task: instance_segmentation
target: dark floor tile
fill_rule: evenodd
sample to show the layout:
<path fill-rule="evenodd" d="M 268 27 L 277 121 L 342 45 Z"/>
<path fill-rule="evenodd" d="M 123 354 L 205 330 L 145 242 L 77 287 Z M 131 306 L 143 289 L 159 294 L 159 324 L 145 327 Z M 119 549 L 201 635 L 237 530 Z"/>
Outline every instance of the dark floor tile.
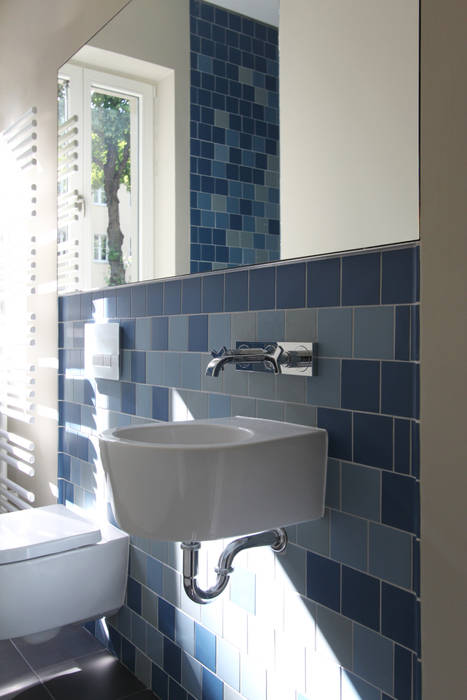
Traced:
<path fill-rule="evenodd" d="M 23 697 L 23 694 L 33 692 L 36 686 L 39 686 L 38 694 L 40 692 L 40 681 L 10 641 L 9 640 L 0 641 L 0 697 L 3 699 L 19 697 Z M 24 695 L 25 699 L 27 697 L 35 698 L 37 695 Z M 39 694 L 37 698 L 45 697 Z"/>
<path fill-rule="evenodd" d="M 97 652 L 103 651 L 103 647 L 93 636 L 79 625 L 70 625 L 61 629 L 57 635 L 49 641 L 38 644 L 31 644 L 26 642 L 24 638 L 18 638 L 12 641 L 34 670 L 38 671 L 43 668 L 51 666 L 71 658 L 74 659 Z"/>
<path fill-rule="evenodd" d="M 101 652 L 77 659 L 71 659 L 41 671 L 41 677 L 46 687 L 56 700 L 108 700 L 120 700 L 144 689 L 143 684 L 124 667 L 117 659 L 107 652 Z"/>
<path fill-rule="evenodd" d="M 52 697 L 44 686 L 37 681 L 37 684 L 5 694 L 2 692 L 0 696 L 3 700 L 52 700 Z"/>

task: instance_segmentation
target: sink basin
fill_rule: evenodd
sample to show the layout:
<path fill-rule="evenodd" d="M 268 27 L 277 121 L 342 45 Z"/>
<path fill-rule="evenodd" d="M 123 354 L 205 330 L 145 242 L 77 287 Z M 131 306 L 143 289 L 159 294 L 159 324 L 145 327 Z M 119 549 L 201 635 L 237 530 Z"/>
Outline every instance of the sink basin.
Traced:
<path fill-rule="evenodd" d="M 154 423 L 106 430 L 99 437 L 102 460 L 111 489 L 114 512 L 119 525 L 130 534 L 162 540 L 181 541 L 201 541 L 241 535 L 319 518 L 324 512 L 327 453 L 327 432 L 322 429 L 276 421 L 245 417 L 234 417 L 171 423 Z"/>

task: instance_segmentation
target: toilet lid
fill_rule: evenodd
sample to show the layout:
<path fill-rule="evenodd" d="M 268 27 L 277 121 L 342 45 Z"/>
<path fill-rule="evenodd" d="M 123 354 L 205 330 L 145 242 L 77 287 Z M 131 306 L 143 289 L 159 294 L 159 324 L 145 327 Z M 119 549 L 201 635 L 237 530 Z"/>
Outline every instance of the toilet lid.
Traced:
<path fill-rule="evenodd" d="M 54 505 L 0 514 L 0 565 L 62 552 L 98 542 L 101 538 L 101 533 L 96 524 L 88 521 L 61 505 Z"/>

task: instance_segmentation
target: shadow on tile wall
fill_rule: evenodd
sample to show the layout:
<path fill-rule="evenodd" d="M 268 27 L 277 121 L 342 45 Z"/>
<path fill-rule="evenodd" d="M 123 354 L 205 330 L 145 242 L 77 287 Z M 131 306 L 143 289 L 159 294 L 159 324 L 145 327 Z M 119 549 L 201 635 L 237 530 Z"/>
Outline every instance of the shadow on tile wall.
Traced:
<path fill-rule="evenodd" d="M 215 603 L 201 607 L 191 603 L 181 589 L 180 549 L 172 543 L 133 539 L 126 605 L 109 623 L 110 645 L 123 663 L 162 698 L 246 699 L 420 700 L 419 544 L 418 246 L 408 246 L 227 272 L 63 297 L 59 300 L 60 414 L 59 499 L 93 509 L 101 477 L 96 435 L 104 427 L 157 420 L 180 420 L 241 414 L 321 426 L 328 430 L 330 439 L 325 518 L 287 528 L 291 540 L 285 556 L 257 550 L 241 554 L 228 591 Z M 312 378 L 286 377 L 227 369 L 217 380 L 204 375 L 210 348 L 254 340 L 311 340 L 319 342 L 318 375 Z M 83 325 L 97 317 L 122 323 L 123 373 L 120 382 L 99 380 L 93 387 L 83 374 Z M 214 567 L 222 542 L 203 546 L 204 560 Z M 103 639 L 105 630 L 98 624 L 95 633 Z"/>

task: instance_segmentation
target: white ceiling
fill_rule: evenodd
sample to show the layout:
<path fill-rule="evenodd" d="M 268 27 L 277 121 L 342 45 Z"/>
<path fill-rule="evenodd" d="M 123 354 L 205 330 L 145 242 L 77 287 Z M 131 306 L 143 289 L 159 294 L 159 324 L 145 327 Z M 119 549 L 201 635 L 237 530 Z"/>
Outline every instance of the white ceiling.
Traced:
<path fill-rule="evenodd" d="M 279 26 L 279 6 L 280 0 L 210 0 L 212 3 L 272 25 Z"/>

